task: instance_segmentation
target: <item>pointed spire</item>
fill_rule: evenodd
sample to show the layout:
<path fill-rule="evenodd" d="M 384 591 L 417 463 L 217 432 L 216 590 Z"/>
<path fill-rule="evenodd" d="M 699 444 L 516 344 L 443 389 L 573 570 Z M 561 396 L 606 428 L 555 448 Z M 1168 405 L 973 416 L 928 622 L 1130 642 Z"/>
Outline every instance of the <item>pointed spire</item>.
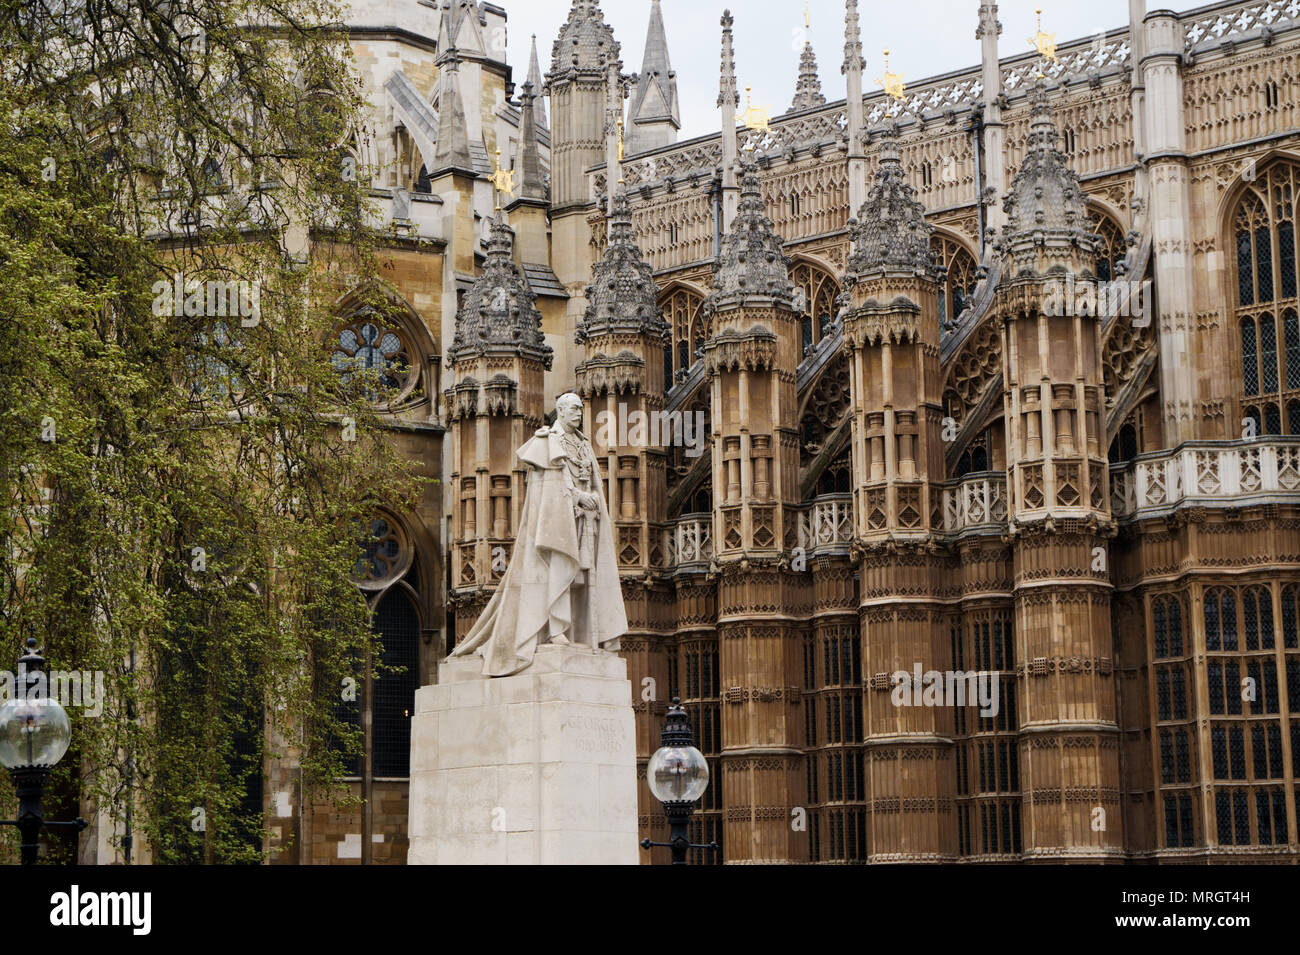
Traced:
<path fill-rule="evenodd" d="M 539 100 L 531 80 L 524 83 L 521 89 L 520 154 L 520 161 L 522 168 L 522 179 L 518 194 L 519 199 L 546 200 L 546 191 L 541 171 L 540 150 L 537 132 L 536 112 Z"/>
<path fill-rule="evenodd" d="M 551 72 L 547 76 L 547 82 L 553 82 L 560 77 L 570 77 L 579 73 L 596 74 L 603 80 L 608 63 L 617 62 L 621 68 L 620 45 L 614 38 L 612 28 L 605 22 L 598 0 L 573 0 L 571 10 L 553 45 Z"/>
<path fill-rule="evenodd" d="M 861 72 L 864 68 L 864 64 L 857 4 L 857 0 L 846 0 L 845 31 L 845 43 L 844 60 L 841 71 L 846 74 L 852 71 Z"/>
<path fill-rule="evenodd" d="M 457 314 L 452 345 L 448 352 L 450 360 L 455 361 L 487 354 L 516 355 L 542 362 L 548 370 L 551 366 L 553 351 L 545 342 L 541 315 L 535 305 L 535 297 L 523 272 L 513 259 L 514 232 L 499 215 L 492 219 L 484 269 L 470 290 Z"/>
<path fill-rule="evenodd" d="M 641 72 L 638 76 L 629 114 L 630 124 L 627 140 L 627 152 L 632 153 L 641 152 L 674 142 L 681 126 L 676 75 L 671 66 L 660 0 L 652 0 L 650 17 Z"/>
<path fill-rule="evenodd" d="M 933 229 L 925 220 L 924 206 L 916 197 L 916 191 L 908 180 L 900 159 L 897 126 L 889 119 L 880 129 L 879 164 L 867 197 L 852 228 L 854 248 L 845 272 L 859 280 L 868 274 L 889 270 L 914 270 L 933 280 L 937 277 L 930 249 L 930 237 Z"/>
<path fill-rule="evenodd" d="M 730 109 L 730 126 L 735 127 L 734 114 L 739 105 L 739 100 L 732 39 L 732 28 L 734 24 L 734 19 L 729 10 L 724 10 L 720 23 L 722 27 L 722 46 L 720 76 L 720 90 L 717 105 L 724 110 L 724 119 Z M 729 124 L 724 122 L 724 129 Z"/>
<path fill-rule="evenodd" d="M 799 72 L 795 95 L 790 111 L 792 112 L 811 108 L 825 104 L 826 100 L 822 92 L 816 57 L 809 39 L 805 44 L 801 55 Z"/>
<path fill-rule="evenodd" d="M 442 51 L 437 61 L 440 72 L 438 131 L 431 175 L 435 175 L 451 169 L 469 171 L 472 176 L 473 167 L 469 149 L 465 115 L 459 84 L 459 54 L 455 46 L 449 42 L 443 47 L 442 39 L 447 29 L 447 11 L 444 11 L 443 27 L 440 31 L 440 47 Z"/>
<path fill-rule="evenodd" d="M 586 289 L 587 307 L 577 330 L 577 343 L 584 343 L 593 336 L 611 334 L 649 335 L 655 339 L 668 340 L 669 327 L 662 317 L 657 304 L 658 290 L 653 280 L 651 267 L 643 258 L 634 236 L 630 206 L 625 187 L 619 184 L 612 198 L 607 248 L 601 260 L 594 265 L 592 282 Z"/>
<path fill-rule="evenodd" d="M 734 295 L 744 298 L 752 295 L 773 297 L 788 308 L 792 307 L 793 288 L 788 275 L 789 261 L 783 250 L 783 240 L 774 230 L 774 223 L 766 214 L 757 167 L 753 161 L 744 161 L 742 165 L 740 200 L 734 220 L 721 240 L 721 250 L 714 277 L 714 291 L 710 299 Z"/>
<path fill-rule="evenodd" d="M 733 18 L 729 10 L 725 10 L 720 20 L 722 32 L 720 79 L 720 90 L 717 104 L 720 110 L 720 122 L 722 145 L 721 167 L 722 171 L 721 183 L 723 192 L 722 215 L 722 229 L 726 232 L 734 218 L 737 200 L 735 166 L 738 156 L 737 123 L 737 111 L 739 103 L 732 38 Z"/>
<path fill-rule="evenodd" d="M 543 96 L 543 82 L 539 64 L 536 36 L 534 33 L 531 39 L 530 59 L 526 82 L 531 85 L 536 100 L 535 105 L 535 121 L 540 128 L 547 128 L 547 117 L 545 104 Z"/>

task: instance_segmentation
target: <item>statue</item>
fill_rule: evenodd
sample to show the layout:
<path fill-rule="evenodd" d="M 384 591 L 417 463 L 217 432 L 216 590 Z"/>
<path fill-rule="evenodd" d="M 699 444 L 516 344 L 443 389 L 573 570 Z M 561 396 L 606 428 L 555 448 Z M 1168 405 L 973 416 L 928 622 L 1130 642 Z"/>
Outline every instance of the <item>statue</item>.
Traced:
<path fill-rule="evenodd" d="M 571 644 L 599 648 L 625 634 L 627 623 L 615 555 L 612 526 L 604 498 L 601 474 L 594 450 L 581 429 L 583 408 L 580 396 L 569 392 L 556 400 L 556 426 L 540 428 L 516 453 L 529 467 L 523 508 L 513 554 L 498 588 L 464 641 L 449 656 L 482 655 L 484 676 L 509 676 L 531 665 L 538 643 Z"/>

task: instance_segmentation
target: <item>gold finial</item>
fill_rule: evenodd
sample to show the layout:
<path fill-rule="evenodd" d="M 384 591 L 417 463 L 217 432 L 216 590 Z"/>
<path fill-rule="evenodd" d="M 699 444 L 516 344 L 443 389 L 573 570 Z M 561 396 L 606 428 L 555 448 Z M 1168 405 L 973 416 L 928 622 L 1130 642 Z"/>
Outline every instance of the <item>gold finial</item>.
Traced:
<path fill-rule="evenodd" d="M 805 8 L 804 15 L 805 29 L 809 30 L 811 26 L 810 19 L 809 0 L 805 0 Z"/>
<path fill-rule="evenodd" d="M 769 114 L 769 107 L 756 107 L 751 104 L 751 87 L 746 86 L 746 108 L 744 113 L 736 118 L 747 128 L 759 132 L 767 133 L 770 129 Z"/>
<path fill-rule="evenodd" d="M 500 163 L 501 152 L 499 148 L 495 152 L 496 159 L 493 173 L 488 180 L 493 184 L 496 195 L 496 211 L 501 211 L 500 193 L 504 192 L 513 195 L 514 191 L 514 170 L 503 170 Z"/>
<path fill-rule="evenodd" d="M 1055 34 L 1042 31 L 1041 18 L 1042 8 L 1037 8 L 1036 13 L 1037 24 L 1035 36 L 1028 39 L 1029 44 L 1034 47 L 1041 57 L 1054 63 L 1059 62 L 1056 51 Z M 1041 61 L 1036 76 L 1041 79 L 1044 75 Z"/>
<path fill-rule="evenodd" d="M 885 64 L 884 75 L 876 80 L 886 94 L 897 100 L 903 100 L 905 96 L 904 74 L 890 72 L 888 63 L 889 51 L 886 47 L 883 52 Z"/>
<path fill-rule="evenodd" d="M 620 116 L 617 121 L 618 134 L 617 149 L 617 157 L 620 163 L 624 160 L 624 119 Z"/>

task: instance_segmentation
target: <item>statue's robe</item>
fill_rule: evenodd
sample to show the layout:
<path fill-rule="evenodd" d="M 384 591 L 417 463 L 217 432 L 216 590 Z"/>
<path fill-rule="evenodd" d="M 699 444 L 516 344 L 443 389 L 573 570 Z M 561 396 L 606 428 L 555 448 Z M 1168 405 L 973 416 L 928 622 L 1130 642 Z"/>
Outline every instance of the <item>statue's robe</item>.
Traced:
<path fill-rule="evenodd" d="M 496 591 L 464 641 L 451 652 L 452 658 L 476 652 L 484 658 L 484 676 L 508 676 L 530 665 L 539 642 L 548 642 L 560 634 L 575 643 L 572 589 L 579 572 L 579 543 L 574 501 L 565 479 L 566 456 L 560 437 L 561 427 L 539 429 L 515 454 L 530 466 L 521 518 L 511 559 Z M 620 638 L 628 629 L 614 549 L 613 530 L 604 496 L 597 459 L 588 441 L 582 444 L 596 482 L 592 489 L 599 502 L 599 523 L 592 570 L 586 571 L 590 645 L 597 647 Z"/>

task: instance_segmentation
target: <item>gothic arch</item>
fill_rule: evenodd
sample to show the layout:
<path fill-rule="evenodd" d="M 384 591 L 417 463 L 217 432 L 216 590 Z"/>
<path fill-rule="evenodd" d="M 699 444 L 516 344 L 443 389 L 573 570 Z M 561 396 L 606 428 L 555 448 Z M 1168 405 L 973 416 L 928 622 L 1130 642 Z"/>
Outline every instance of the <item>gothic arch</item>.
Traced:
<path fill-rule="evenodd" d="M 677 279 L 661 291 L 657 303 L 670 330 L 670 341 L 665 348 L 665 384 L 668 389 L 697 362 L 696 352 L 711 333 L 702 308 L 707 293 L 695 284 Z"/>
<path fill-rule="evenodd" d="M 968 305 L 973 297 L 977 282 L 978 255 L 965 236 L 948 228 L 936 227 L 931 237 L 931 249 L 936 263 L 945 269 L 943 284 L 939 294 L 940 313 L 939 318 L 941 328 L 956 321 L 957 317 Z"/>
<path fill-rule="evenodd" d="M 837 316 L 839 307 L 837 303 L 841 287 L 833 269 L 809 256 L 800 255 L 791 262 L 788 274 L 795 289 L 796 305 L 802 300 L 804 306 L 799 317 L 801 333 L 800 360 L 824 337 Z"/>
<path fill-rule="evenodd" d="M 1113 221 L 1122 229 L 1128 228 L 1131 224 L 1131 218 L 1123 213 L 1109 198 L 1098 194 L 1085 194 L 1086 209 L 1089 214 L 1103 214 Z"/>
<path fill-rule="evenodd" d="M 353 289 L 336 300 L 334 312 L 338 316 L 334 338 L 329 343 L 331 359 L 339 368 L 346 368 L 349 362 L 365 363 L 367 369 L 380 365 L 394 369 L 391 385 L 396 391 L 386 407 L 388 411 L 408 410 L 425 404 L 435 408 L 439 384 L 436 373 L 440 352 L 436 341 L 428 326 L 407 299 L 387 282 L 373 282 Z"/>
<path fill-rule="evenodd" d="M 1300 264 L 1297 260 L 1296 227 L 1296 202 L 1300 187 L 1300 158 L 1274 151 L 1267 161 L 1257 161 L 1252 179 L 1239 182 L 1229 192 L 1234 201 L 1223 210 L 1223 247 L 1228 258 L 1227 291 L 1230 319 L 1225 323 L 1232 362 L 1235 397 L 1240 411 L 1229 420 L 1252 419 L 1256 434 L 1300 434 Z"/>
<path fill-rule="evenodd" d="M 1270 168 L 1276 164 L 1285 163 L 1300 165 L 1300 152 L 1281 148 L 1274 148 L 1253 159 L 1253 179 L 1248 179 L 1243 175 L 1237 175 L 1225 191 L 1219 202 L 1215 215 L 1215 221 L 1219 223 L 1219 232 L 1225 243 L 1223 247 L 1226 253 L 1232 249 L 1233 215 L 1242 195 L 1256 186 L 1261 176 Z M 1243 172 L 1252 160 L 1243 158 Z"/>
<path fill-rule="evenodd" d="M 1127 234 L 1124 228 L 1122 218 L 1116 214 L 1110 204 L 1094 197 L 1087 196 L 1086 213 L 1095 233 L 1101 237 L 1102 243 L 1098 250 L 1097 262 L 1094 271 L 1099 281 L 1112 281 L 1118 278 L 1118 266 L 1127 256 Z"/>

